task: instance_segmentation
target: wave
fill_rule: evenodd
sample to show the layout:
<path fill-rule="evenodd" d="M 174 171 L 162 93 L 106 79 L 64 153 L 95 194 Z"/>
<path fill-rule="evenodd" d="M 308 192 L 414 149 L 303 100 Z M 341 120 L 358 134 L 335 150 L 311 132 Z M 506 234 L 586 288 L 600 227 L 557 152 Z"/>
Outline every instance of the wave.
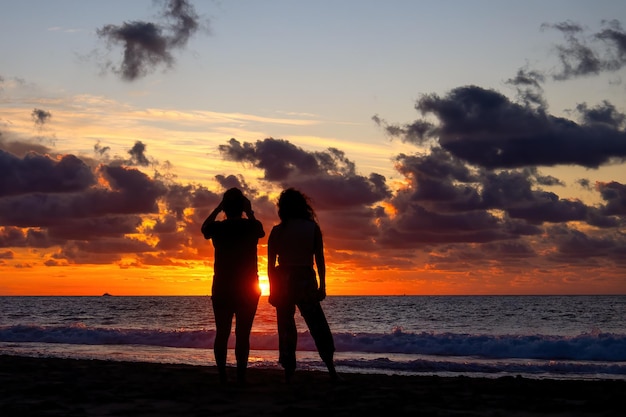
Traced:
<path fill-rule="evenodd" d="M 517 359 L 622 362 L 626 361 L 626 335 L 600 332 L 586 333 L 573 337 L 546 335 L 493 335 L 446 333 L 410 333 L 397 329 L 389 333 L 334 333 L 337 352 L 346 352 L 388 355 L 401 354 L 449 357 L 469 357 L 495 360 L 500 359 Z M 0 341 L 22 343 L 30 342 L 93 345 L 137 345 L 182 348 L 212 348 L 215 333 L 213 329 L 192 330 L 181 329 L 175 330 L 132 329 L 90 327 L 80 323 L 67 326 L 49 326 L 19 325 L 0 327 Z M 276 333 L 253 333 L 251 337 L 251 350 L 278 350 L 278 338 Z M 298 349 L 302 351 L 315 351 L 315 345 L 308 332 L 301 332 L 298 341 Z M 234 346 L 234 336 L 229 341 Z"/>
<path fill-rule="evenodd" d="M 339 350 L 355 350 L 367 352 L 382 353 L 386 352 L 393 353 L 418 354 L 441 356 L 472 356 L 493 359 L 518 358 L 556 360 L 619 361 L 626 361 L 626 335 L 606 333 L 585 333 L 574 337 L 543 335 L 480 335 L 449 333 L 405 333 L 399 329 L 387 334 L 341 334 L 334 337 Z"/>
<path fill-rule="evenodd" d="M 336 365 L 356 371 L 368 372 L 418 374 L 441 374 L 494 376 L 511 375 L 521 375 L 529 377 L 545 376 L 551 378 L 589 379 L 626 378 L 626 365 L 605 363 L 546 361 L 500 362 L 489 362 L 469 360 L 460 362 L 444 360 L 428 360 L 424 359 L 407 361 L 396 361 L 385 358 L 354 360 L 356 359 L 337 360 Z M 320 362 L 316 365 L 322 370 L 324 364 Z"/>

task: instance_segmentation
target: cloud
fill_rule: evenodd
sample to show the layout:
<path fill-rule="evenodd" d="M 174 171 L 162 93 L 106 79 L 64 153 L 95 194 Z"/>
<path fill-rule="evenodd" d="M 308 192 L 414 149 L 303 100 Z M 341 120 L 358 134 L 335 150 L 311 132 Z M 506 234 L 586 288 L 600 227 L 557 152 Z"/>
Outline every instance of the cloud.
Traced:
<path fill-rule="evenodd" d="M 108 152 L 112 149 L 108 146 L 102 146 L 99 140 L 94 146 L 94 152 L 97 157 L 106 160 L 108 159 Z"/>
<path fill-rule="evenodd" d="M 184 48 L 191 36 L 195 34 L 200 27 L 199 17 L 191 4 L 184 0 L 169 0 L 163 3 L 162 22 L 157 23 L 140 21 L 125 22 L 121 25 L 109 24 L 97 29 L 96 33 L 102 39 L 106 40 L 109 45 L 120 45 L 123 49 L 123 56 L 122 61 L 118 66 L 110 64 L 110 68 L 124 80 L 133 81 L 146 75 L 159 66 L 172 67 L 175 61 L 173 54 L 174 50 Z"/>
<path fill-rule="evenodd" d="M 606 102 L 590 111 L 583 105 L 578 107 L 583 120 L 578 123 L 568 119 L 549 115 L 542 110 L 512 101 L 500 92 L 471 85 L 453 89 L 443 97 L 436 94 L 425 94 L 418 99 L 415 108 L 423 115 L 434 116 L 439 122 L 438 126 L 421 118 L 407 125 L 390 125 L 378 118 L 389 134 L 400 137 L 407 142 L 422 143 L 433 140 L 453 155 L 469 163 L 489 169 L 534 166 L 551 166 L 563 164 L 572 164 L 593 168 L 626 158 L 626 133 L 623 129 L 624 115 L 617 112 L 611 104 Z"/>
<path fill-rule="evenodd" d="M 543 74 L 536 70 L 521 69 L 517 72 L 516 76 L 506 81 L 506 83 L 514 86 L 517 88 L 518 98 L 528 106 L 535 106 L 538 108 L 543 110 L 547 108 L 547 104 L 543 95 L 543 89 L 542 85 L 546 79 Z"/>
<path fill-rule="evenodd" d="M 407 248 L 412 247 L 423 247 L 448 243 L 480 243 L 517 240 L 527 237 L 540 235 L 545 224 L 560 224 L 565 225 L 581 223 L 600 228 L 617 228 L 624 223 L 624 213 L 625 201 L 623 185 L 617 182 L 597 185 L 606 204 L 598 207 L 589 205 L 579 200 L 561 198 L 553 192 L 544 190 L 543 187 L 564 187 L 564 181 L 549 175 L 544 175 L 535 167 L 496 169 L 468 164 L 466 160 L 458 157 L 443 147 L 433 146 L 428 153 L 401 154 L 396 157 L 396 168 L 406 179 L 406 186 L 387 201 L 394 207 L 395 216 L 381 219 L 379 242 L 383 247 Z"/>
<path fill-rule="evenodd" d="M 556 51 L 562 67 L 559 72 L 553 75 L 553 79 L 561 81 L 583 76 L 597 75 L 603 72 L 612 72 L 622 69 L 626 63 L 626 34 L 618 20 L 602 21 L 603 29 L 588 36 L 582 25 L 569 21 L 552 24 L 543 24 L 542 29 L 554 29 L 561 32 L 565 38 L 565 44 L 556 45 Z"/>
<path fill-rule="evenodd" d="M 26 142 L 20 141 L 8 141 L 3 139 L 2 132 L 0 132 L 0 151 L 4 150 L 8 153 L 12 154 L 17 157 L 22 157 L 31 152 L 42 155 L 48 153 L 50 150 L 50 148 L 46 146 L 39 143 Z M 0 156 L 0 158 L 7 157 L 5 156 Z M 2 169 L 2 165 L 0 165 L 0 169 Z"/>
<path fill-rule="evenodd" d="M 168 191 L 166 185 L 150 178 L 144 173 L 134 168 L 117 163 L 109 165 L 93 165 L 72 154 L 53 156 L 32 151 L 26 152 L 22 157 L 0 148 L 0 247 L 36 247 L 43 248 L 60 247 L 63 253 L 77 254 L 77 259 L 70 260 L 66 255 L 65 260 L 74 263 L 84 261 L 92 257 L 83 258 L 80 252 L 88 249 L 82 242 L 115 242 L 119 250 L 118 257 L 129 247 L 127 241 L 133 241 L 131 247 L 138 247 L 133 236 L 140 233 L 144 216 L 157 214 L 159 210 L 158 203 Z M 144 241 L 143 248 L 150 246 Z M 4 148 L 20 148 L 13 146 Z"/>
<path fill-rule="evenodd" d="M 557 259 L 561 260 L 566 259 L 570 262 L 575 263 L 585 262 L 591 258 L 598 260 L 603 258 L 623 265 L 623 256 L 626 251 L 626 241 L 623 236 L 608 234 L 601 236 L 595 236 L 584 233 L 580 231 L 562 227 L 555 227 L 547 230 L 550 236 L 557 245 L 558 250 L 552 255 Z"/>
<path fill-rule="evenodd" d="M 104 216 L 127 215 L 157 212 L 157 199 L 165 193 L 163 184 L 151 180 L 143 173 L 130 168 L 105 166 L 100 169 L 99 179 L 108 183 L 108 187 L 98 186 L 67 192 L 34 191 L 30 192 L 25 190 L 17 194 L 11 195 L 0 199 L 0 214 L 1 224 L 22 227 L 37 227 L 57 225 L 62 224 L 70 220 Z"/>
<path fill-rule="evenodd" d="M 591 108 L 585 103 L 577 105 L 576 109 L 584 123 L 588 125 L 605 126 L 610 129 L 614 129 L 622 132 L 625 126 L 626 116 L 618 111 L 614 105 L 605 100 L 601 104 Z"/>
<path fill-rule="evenodd" d="M 226 159 L 249 164 L 263 171 L 265 180 L 286 187 L 296 187 L 301 189 L 317 202 L 321 210 L 373 204 L 391 195 L 383 176 L 375 173 L 365 176 L 357 174 L 354 163 L 346 157 L 343 151 L 335 148 L 330 148 L 322 152 L 309 152 L 283 139 L 268 138 L 254 143 L 246 142 L 242 143 L 232 138 L 227 145 L 220 145 L 219 149 Z"/>
<path fill-rule="evenodd" d="M 40 109 L 35 108 L 32 112 L 31 115 L 33 120 L 35 124 L 36 125 L 40 127 L 42 126 L 49 121 L 52 116 L 50 112 Z"/>
<path fill-rule="evenodd" d="M 626 216 L 626 185 L 613 181 L 607 183 L 598 183 L 597 187 L 603 199 L 606 203 L 602 208 L 602 212 L 606 215 L 612 216 L 610 215 Z"/>
<path fill-rule="evenodd" d="M 81 160 L 73 155 L 64 155 L 59 161 L 50 157 L 32 152 L 21 158 L 9 152 L 0 149 L 0 197 L 40 192 L 53 194 L 79 191 L 84 190 L 95 183 L 95 178 L 90 168 Z"/>
<path fill-rule="evenodd" d="M 132 148 L 128 152 L 131 156 L 130 163 L 136 165 L 144 166 L 148 166 L 150 163 L 148 159 L 145 154 L 146 149 L 146 145 L 140 141 L 136 141 Z"/>

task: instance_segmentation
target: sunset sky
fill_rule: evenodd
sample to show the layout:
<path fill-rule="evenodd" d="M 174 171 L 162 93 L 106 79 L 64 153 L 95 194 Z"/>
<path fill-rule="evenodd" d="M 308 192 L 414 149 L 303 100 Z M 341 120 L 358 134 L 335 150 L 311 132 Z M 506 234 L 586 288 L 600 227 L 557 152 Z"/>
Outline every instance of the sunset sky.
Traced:
<path fill-rule="evenodd" d="M 0 0 L 0 295 L 198 295 L 210 293 L 214 247 L 200 234 L 200 225 L 229 187 L 238 186 L 248 195 L 268 235 L 277 220 L 275 201 L 281 189 L 294 186 L 311 196 L 324 235 L 330 295 L 410 294 L 626 294 L 626 2 L 605 0 L 453 1 L 304 1 Z M 266 237 L 259 243 L 259 272 L 262 286 L 266 285 Z"/>

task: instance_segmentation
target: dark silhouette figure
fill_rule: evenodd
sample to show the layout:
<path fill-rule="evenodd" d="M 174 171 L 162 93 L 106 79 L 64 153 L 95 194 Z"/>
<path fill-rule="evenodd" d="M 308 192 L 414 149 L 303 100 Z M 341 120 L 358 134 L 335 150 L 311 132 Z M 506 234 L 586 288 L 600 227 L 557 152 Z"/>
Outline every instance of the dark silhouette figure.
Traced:
<path fill-rule="evenodd" d="M 278 212 L 281 222 L 272 229 L 268 242 L 268 276 L 270 280 L 270 304 L 276 307 L 279 342 L 279 361 L 284 369 L 287 382 L 291 380 L 296 368 L 297 330 L 295 320 L 295 310 L 297 306 L 308 327 L 316 345 L 319 355 L 326 365 L 333 381 L 339 379 L 333 360 L 335 349 L 332 333 L 320 303 L 326 296 L 326 272 L 322 234 L 313 210 L 306 195 L 290 187 L 282 192 L 278 201 Z M 318 286 L 314 264 L 319 278 Z"/>
<path fill-rule="evenodd" d="M 203 223 L 201 230 L 206 239 L 211 239 L 214 247 L 214 274 L 212 288 L 212 304 L 216 326 L 216 334 L 214 342 L 214 354 L 221 381 L 227 382 L 226 364 L 227 360 L 227 346 L 232 327 L 233 316 L 235 319 L 235 353 L 237 365 L 237 382 L 244 383 L 250 348 L 250 335 L 261 292 L 258 281 L 257 250 L 258 239 L 266 235 L 261 224 L 254 216 L 250 202 L 238 188 L 231 188 L 225 192 L 221 202 Z M 215 220 L 222 210 L 227 218 L 221 221 Z M 243 218 L 244 211 L 247 218 Z"/>

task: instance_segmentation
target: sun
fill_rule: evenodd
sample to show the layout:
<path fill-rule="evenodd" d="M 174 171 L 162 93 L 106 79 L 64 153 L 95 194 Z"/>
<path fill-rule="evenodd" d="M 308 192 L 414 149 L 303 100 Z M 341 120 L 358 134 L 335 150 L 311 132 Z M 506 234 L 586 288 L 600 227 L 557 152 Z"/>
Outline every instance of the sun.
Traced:
<path fill-rule="evenodd" d="M 261 290 L 261 295 L 264 296 L 268 296 L 269 294 L 269 281 L 267 277 L 268 276 L 259 276 L 259 286 Z"/>

